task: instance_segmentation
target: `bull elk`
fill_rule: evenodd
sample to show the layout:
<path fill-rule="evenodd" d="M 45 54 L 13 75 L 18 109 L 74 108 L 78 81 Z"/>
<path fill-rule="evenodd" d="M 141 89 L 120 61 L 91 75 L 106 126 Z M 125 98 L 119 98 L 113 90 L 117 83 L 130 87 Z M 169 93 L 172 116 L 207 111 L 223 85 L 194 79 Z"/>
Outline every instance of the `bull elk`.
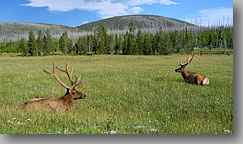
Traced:
<path fill-rule="evenodd" d="M 72 75 L 73 69 L 72 67 L 71 74 L 68 70 L 68 66 L 66 63 L 66 68 L 65 70 L 55 66 L 53 62 L 53 72 L 49 72 L 43 69 L 43 70 L 45 73 L 53 75 L 60 84 L 67 90 L 65 95 L 59 98 L 36 98 L 28 100 L 24 103 L 23 108 L 28 111 L 31 110 L 46 110 L 59 111 L 63 112 L 68 111 L 75 102 L 75 100 L 82 99 L 86 97 L 86 95 L 80 92 L 75 89 L 78 85 L 82 83 L 82 78 L 80 81 L 81 76 L 78 78 L 76 74 L 74 74 L 76 79 L 75 82 L 72 78 Z M 61 71 L 66 73 L 71 83 L 71 85 L 70 87 L 63 83 L 57 75 L 56 72 L 56 68 Z"/>
<path fill-rule="evenodd" d="M 199 85 L 209 85 L 209 78 L 208 78 L 205 76 L 201 74 L 194 72 L 190 72 L 186 70 L 186 68 L 191 61 L 195 58 L 199 58 L 200 56 L 200 52 L 199 55 L 196 56 L 195 54 L 191 55 L 188 56 L 188 58 L 184 64 L 183 64 L 180 62 L 178 62 L 178 66 L 179 64 L 180 68 L 176 69 L 175 72 L 178 72 L 182 74 L 182 76 L 186 82 Z"/>

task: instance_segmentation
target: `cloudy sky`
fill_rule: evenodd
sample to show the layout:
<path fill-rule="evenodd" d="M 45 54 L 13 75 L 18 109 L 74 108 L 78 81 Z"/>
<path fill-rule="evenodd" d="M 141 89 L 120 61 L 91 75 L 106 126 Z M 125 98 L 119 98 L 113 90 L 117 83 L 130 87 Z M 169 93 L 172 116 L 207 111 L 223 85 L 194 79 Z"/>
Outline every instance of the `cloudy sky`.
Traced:
<path fill-rule="evenodd" d="M 227 24 L 233 24 L 233 0 L 0 0 L 0 22 L 26 22 L 43 23 L 56 24 L 70 26 L 77 26 L 89 22 L 91 22 L 115 16 L 127 15 L 136 14 L 143 14 L 164 16 L 178 19 L 183 20 L 200 25 Z"/>

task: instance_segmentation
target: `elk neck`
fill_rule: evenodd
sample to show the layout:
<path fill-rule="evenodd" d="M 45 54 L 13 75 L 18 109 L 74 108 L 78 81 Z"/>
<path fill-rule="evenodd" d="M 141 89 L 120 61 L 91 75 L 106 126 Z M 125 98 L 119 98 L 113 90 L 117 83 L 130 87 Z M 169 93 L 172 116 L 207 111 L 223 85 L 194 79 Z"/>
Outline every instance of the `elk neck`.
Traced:
<path fill-rule="evenodd" d="M 71 105 L 76 101 L 73 100 L 71 95 L 68 90 L 67 90 L 66 94 L 58 99 L 62 101 L 63 101 L 64 105 L 72 106 Z"/>
<path fill-rule="evenodd" d="M 190 72 L 185 69 L 181 72 L 183 78 L 185 79 L 189 77 L 190 76 Z"/>

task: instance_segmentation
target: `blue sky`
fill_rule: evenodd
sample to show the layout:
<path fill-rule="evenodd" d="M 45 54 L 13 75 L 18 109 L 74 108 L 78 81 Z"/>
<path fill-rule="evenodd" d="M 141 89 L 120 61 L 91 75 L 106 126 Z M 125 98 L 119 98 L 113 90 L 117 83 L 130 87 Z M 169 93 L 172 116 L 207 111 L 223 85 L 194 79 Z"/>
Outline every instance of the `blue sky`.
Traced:
<path fill-rule="evenodd" d="M 75 27 L 84 23 L 91 22 L 115 16 L 135 14 L 144 14 L 164 16 L 178 19 L 183 20 L 200 25 L 208 25 L 219 24 L 219 22 L 222 24 L 233 24 L 233 0 L 131 0 L 64 0 L 0 0 L 0 22 L 22 22 L 45 23 L 63 25 Z"/>

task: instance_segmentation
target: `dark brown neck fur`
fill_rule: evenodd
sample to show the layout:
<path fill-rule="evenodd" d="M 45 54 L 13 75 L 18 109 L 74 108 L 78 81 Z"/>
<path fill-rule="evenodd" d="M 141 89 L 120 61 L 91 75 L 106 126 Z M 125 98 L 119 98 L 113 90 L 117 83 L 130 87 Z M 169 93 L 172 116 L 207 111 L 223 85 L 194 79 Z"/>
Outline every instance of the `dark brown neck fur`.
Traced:
<path fill-rule="evenodd" d="M 189 77 L 190 76 L 190 72 L 185 69 L 181 72 L 183 78 L 185 79 Z"/>
<path fill-rule="evenodd" d="M 64 105 L 71 106 L 73 106 L 71 105 L 75 102 L 71 96 L 68 91 L 67 91 L 65 95 L 59 98 L 59 100 L 63 101 Z"/>

